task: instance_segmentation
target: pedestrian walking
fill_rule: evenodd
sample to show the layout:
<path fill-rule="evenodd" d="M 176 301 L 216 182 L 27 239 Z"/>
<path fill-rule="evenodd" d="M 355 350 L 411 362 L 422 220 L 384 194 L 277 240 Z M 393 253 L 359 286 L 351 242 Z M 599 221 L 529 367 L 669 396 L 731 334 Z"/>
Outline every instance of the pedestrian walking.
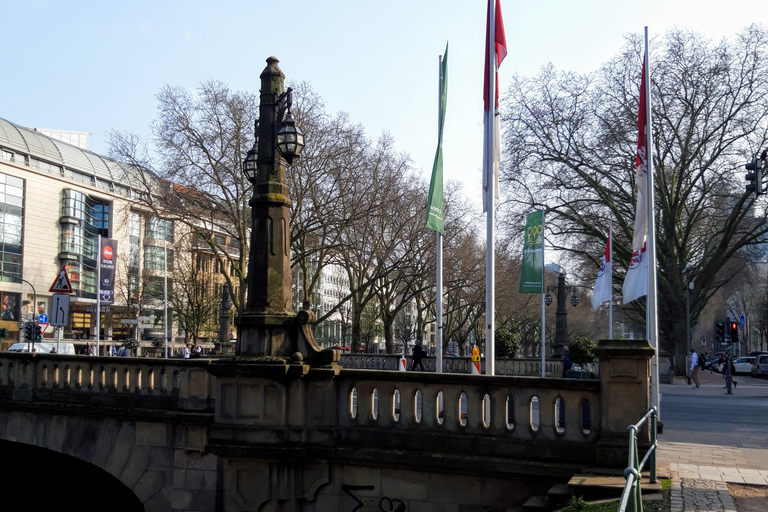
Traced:
<path fill-rule="evenodd" d="M 422 361 L 425 355 L 424 351 L 420 344 L 417 342 L 412 351 L 412 371 L 416 371 L 417 364 L 421 371 L 425 371 L 423 365 Z"/>
<path fill-rule="evenodd" d="M 700 388 L 699 375 L 699 363 L 698 356 L 692 348 L 690 351 L 690 373 L 696 388 Z"/>
<path fill-rule="evenodd" d="M 562 365 L 562 378 L 566 378 L 568 370 L 570 370 L 573 365 L 569 358 L 568 351 L 569 350 L 567 345 L 563 346 Z"/>

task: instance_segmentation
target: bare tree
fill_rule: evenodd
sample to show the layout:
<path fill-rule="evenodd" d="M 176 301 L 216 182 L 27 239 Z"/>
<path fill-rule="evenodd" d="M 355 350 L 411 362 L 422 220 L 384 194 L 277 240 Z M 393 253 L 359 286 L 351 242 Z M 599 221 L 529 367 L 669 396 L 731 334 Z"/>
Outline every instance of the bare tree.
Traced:
<path fill-rule="evenodd" d="M 654 144 L 652 152 L 656 173 L 656 220 L 658 275 L 660 345 L 663 350 L 682 357 L 685 345 L 685 302 L 683 270 L 688 261 L 698 267 L 691 299 L 691 318 L 694 323 L 709 299 L 739 270 L 733 259 L 748 247 L 765 241 L 768 225 L 753 207 L 754 198 L 745 194 L 739 168 L 765 145 L 768 120 L 768 33 L 760 26 L 746 28 L 734 40 L 715 43 L 693 33 L 675 30 L 653 44 L 650 75 Z M 506 95 L 504 112 L 506 167 L 504 174 L 506 197 L 503 209 L 512 225 L 519 225 L 523 214 L 535 209 L 546 210 L 548 238 L 556 250 L 566 251 L 591 281 L 605 244 L 609 221 L 613 219 L 615 288 L 619 292 L 630 256 L 636 192 L 634 161 L 642 51 L 642 40 L 630 36 L 623 52 L 594 74 L 562 73 L 548 66 L 535 78 L 516 77 Z M 644 299 L 629 304 L 638 319 L 644 315 Z"/>
<path fill-rule="evenodd" d="M 175 312 L 179 327 L 184 332 L 186 340 L 196 342 L 203 331 L 216 332 L 218 325 L 218 318 L 221 301 L 221 295 L 216 292 L 214 284 L 222 273 L 216 271 L 216 260 L 212 254 L 196 246 L 196 236 L 189 234 L 176 241 L 174 254 L 172 286 L 168 297 L 170 305 Z"/>
<path fill-rule="evenodd" d="M 134 134 L 114 131 L 109 134 L 110 156 L 131 165 L 130 178 L 133 187 L 141 193 L 136 201 L 155 215 L 184 225 L 189 232 L 196 233 L 218 261 L 227 282 L 233 291 L 232 300 L 238 312 L 244 304 L 246 290 L 247 244 L 250 222 L 249 200 L 251 185 L 243 174 L 241 162 L 254 140 L 253 128 L 257 110 L 257 99 L 252 93 L 231 91 L 225 84 L 215 81 L 203 82 L 195 93 L 179 87 L 164 86 L 158 94 L 158 117 L 151 125 L 156 162 L 147 144 Z"/>

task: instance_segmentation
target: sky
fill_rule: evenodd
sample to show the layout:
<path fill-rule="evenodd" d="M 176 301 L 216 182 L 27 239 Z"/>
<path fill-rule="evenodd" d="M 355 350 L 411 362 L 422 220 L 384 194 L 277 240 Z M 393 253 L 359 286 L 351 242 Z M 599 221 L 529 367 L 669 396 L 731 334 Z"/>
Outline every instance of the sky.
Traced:
<path fill-rule="evenodd" d="M 387 131 L 394 139 L 396 150 L 410 154 L 414 166 L 428 183 L 437 142 L 438 59 L 449 42 L 447 106 L 444 141 L 444 179 L 462 181 L 465 194 L 480 206 L 483 123 L 482 94 L 486 0 L 364 0 L 218 1 L 177 0 L 87 1 L 65 0 L 6 0 L 2 10 L 3 24 L 0 34 L 3 73 L 0 79 L 0 117 L 25 127 L 91 132 L 89 150 L 107 155 L 107 132 L 112 129 L 147 135 L 157 107 L 156 95 L 164 84 L 194 89 L 208 79 L 220 80 L 235 90 L 258 92 L 260 75 L 269 56 L 277 57 L 288 82 L 309 82 L 331 113 L 346 111 L 354 122 L 362 124 L 372 139 Z M 628 33 L 642 35 L 645 25 L 653 37 L 673 28 L 689 28 L 715 39 L 731 36 L 752 22 L 768 21 L 768 4 L 752 0 L 732 0 L 725 2 L 681 0 L 501 0 L 509 54 L 498 72 L 502 94 L 514 75 L 533 76 L 550 62 L 558 69 L 588 73 L 620 52 Z"/>

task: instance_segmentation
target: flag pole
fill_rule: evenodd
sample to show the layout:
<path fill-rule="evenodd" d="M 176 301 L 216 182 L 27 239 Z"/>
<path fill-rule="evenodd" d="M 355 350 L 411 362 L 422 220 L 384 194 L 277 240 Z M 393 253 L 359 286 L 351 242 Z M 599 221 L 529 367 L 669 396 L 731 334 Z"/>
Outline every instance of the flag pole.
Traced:
<path fill-rule="evenodd" d="M 487 232 L 486 267 L 486 375 L 495 375 L 495 344 L 494 335 L 495 305 L 495 269 L 494 192 L 495 184 L 493 172 L 494 133 L 496 74 L 495 27 L 496 0 L 489 0 L 488 51 L 488 74 L 486 78 L 488 83 L 488 107 L 486 129 L 486 141 L 485 168 L 487 188 L 486 194 Z"/>
<path fill-rule="evenodd" d="M 545 315 L 546 311 L 545 294 L 545 245 L 546 239 L 544 235 L 545 217 L 545 211 L 542 209 L 542 256 L 541 260 L 542 264 L 542 270 L 541 281 L 542 285 L 541 294 L 541 376 L 542 378 L 546 377 L 546 353 L 546 340 L 545 335 L 546 331 L 545 327 L 546 323 Z"/>
<path fill-rule="evenodd" d="M 646 310 L 647 315 L 646 326 L 648 338 L 655 352 L 651 364 L 651 380 L 650 393 L 651 405 L 657 407 L 657 417 L 661 419 L 660 406 L 658 356 L 657 295 L 655 233 L 654 184 L 653 145 L 652 131 L 650 77 L 650 67 L 648 33 L 647 25 L 645 29 L 645 51 L 646 79 L 644 84 L 646 101 L 646 122 L 647 166 L 648 234 L 648 292 Z"/>
<path fill-rule="evenodd" d="M 100 320 L 101 298 L 100 287 L 101 289 L 101 274 L 102 248 L 101 246 L 102 242 L 102 236 L 98 235 L 97 247 L 98 255 L 96 260 L 97 270 L 97 282 L 96 293 L 97 297 L 96 308 L 96 315 L 95 354 L 93 355 L 99 356 L 100 342 Z"/>
<path fill-rule="evenodd" d="M 441 230 L 436 230 L 436 257 L 437 261 L 436 272 L 436 373 L 442 373 L 443 369 L 443 362 L 442 358 L 443 346 L 443 296 L 442 241 L 443 243 Z M 438 131 L 441 132 L 442 128 L 442 103 L 443 67 L 443 56 L 439 56 L 438 87 Z"/>
<path fill-rule="evenodd" d="M 609 278 L 610 288 L 611 292 L 609 296 L 608 335 L 608 339 L 613 339 L 613 274 L 612 270 L 613 266 L 613 255 L 612 248 L 613 250 L 612 225 L 612 216 L 609 220 L 609 238 L 608 242 L 609 246 L 609 261 L 611 262 L 610 269 L 610 274 Z"/>

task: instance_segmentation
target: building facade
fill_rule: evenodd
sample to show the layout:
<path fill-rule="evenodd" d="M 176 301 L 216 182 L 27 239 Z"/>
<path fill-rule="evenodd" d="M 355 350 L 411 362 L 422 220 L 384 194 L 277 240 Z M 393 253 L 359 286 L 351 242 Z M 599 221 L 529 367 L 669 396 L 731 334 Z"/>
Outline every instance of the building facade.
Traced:
<path fill-rule="evenodd" d="M 163 335 L 167 270 L 173 266 L 175 233 L 173 222 L 155 217 L 137 206 L 138 191 L 131 188 L 129 168 L 81 147 L 88 138 L 78 134 L 76 146 L 60 140 L 75 140 L 58 131 L 53 138 L 37 130 L 25 128 L 0 118 L 0 301 L 2 308 L 0 327 L 6 329 L 5 344 L 22 339 L 19 323 L 36 319 L 42 322 L 49 315 L 52 295 L 48 290 L 63 267 L 67 270 L 72 289 L 64 338 L 94 340 L 97 333 L 96 316 L 100 317 L 99 340 L 120 340 L 131 337 L 137 339 Z M 97 316 L 97 266 L 100 237 L 117 240 L 117 256 L 114 303 L 102 305 Z M 47 328 L 44 337 L 52 336 L 53 328 Z M 170 315 L 168 336 L 173 339 Z"/>

